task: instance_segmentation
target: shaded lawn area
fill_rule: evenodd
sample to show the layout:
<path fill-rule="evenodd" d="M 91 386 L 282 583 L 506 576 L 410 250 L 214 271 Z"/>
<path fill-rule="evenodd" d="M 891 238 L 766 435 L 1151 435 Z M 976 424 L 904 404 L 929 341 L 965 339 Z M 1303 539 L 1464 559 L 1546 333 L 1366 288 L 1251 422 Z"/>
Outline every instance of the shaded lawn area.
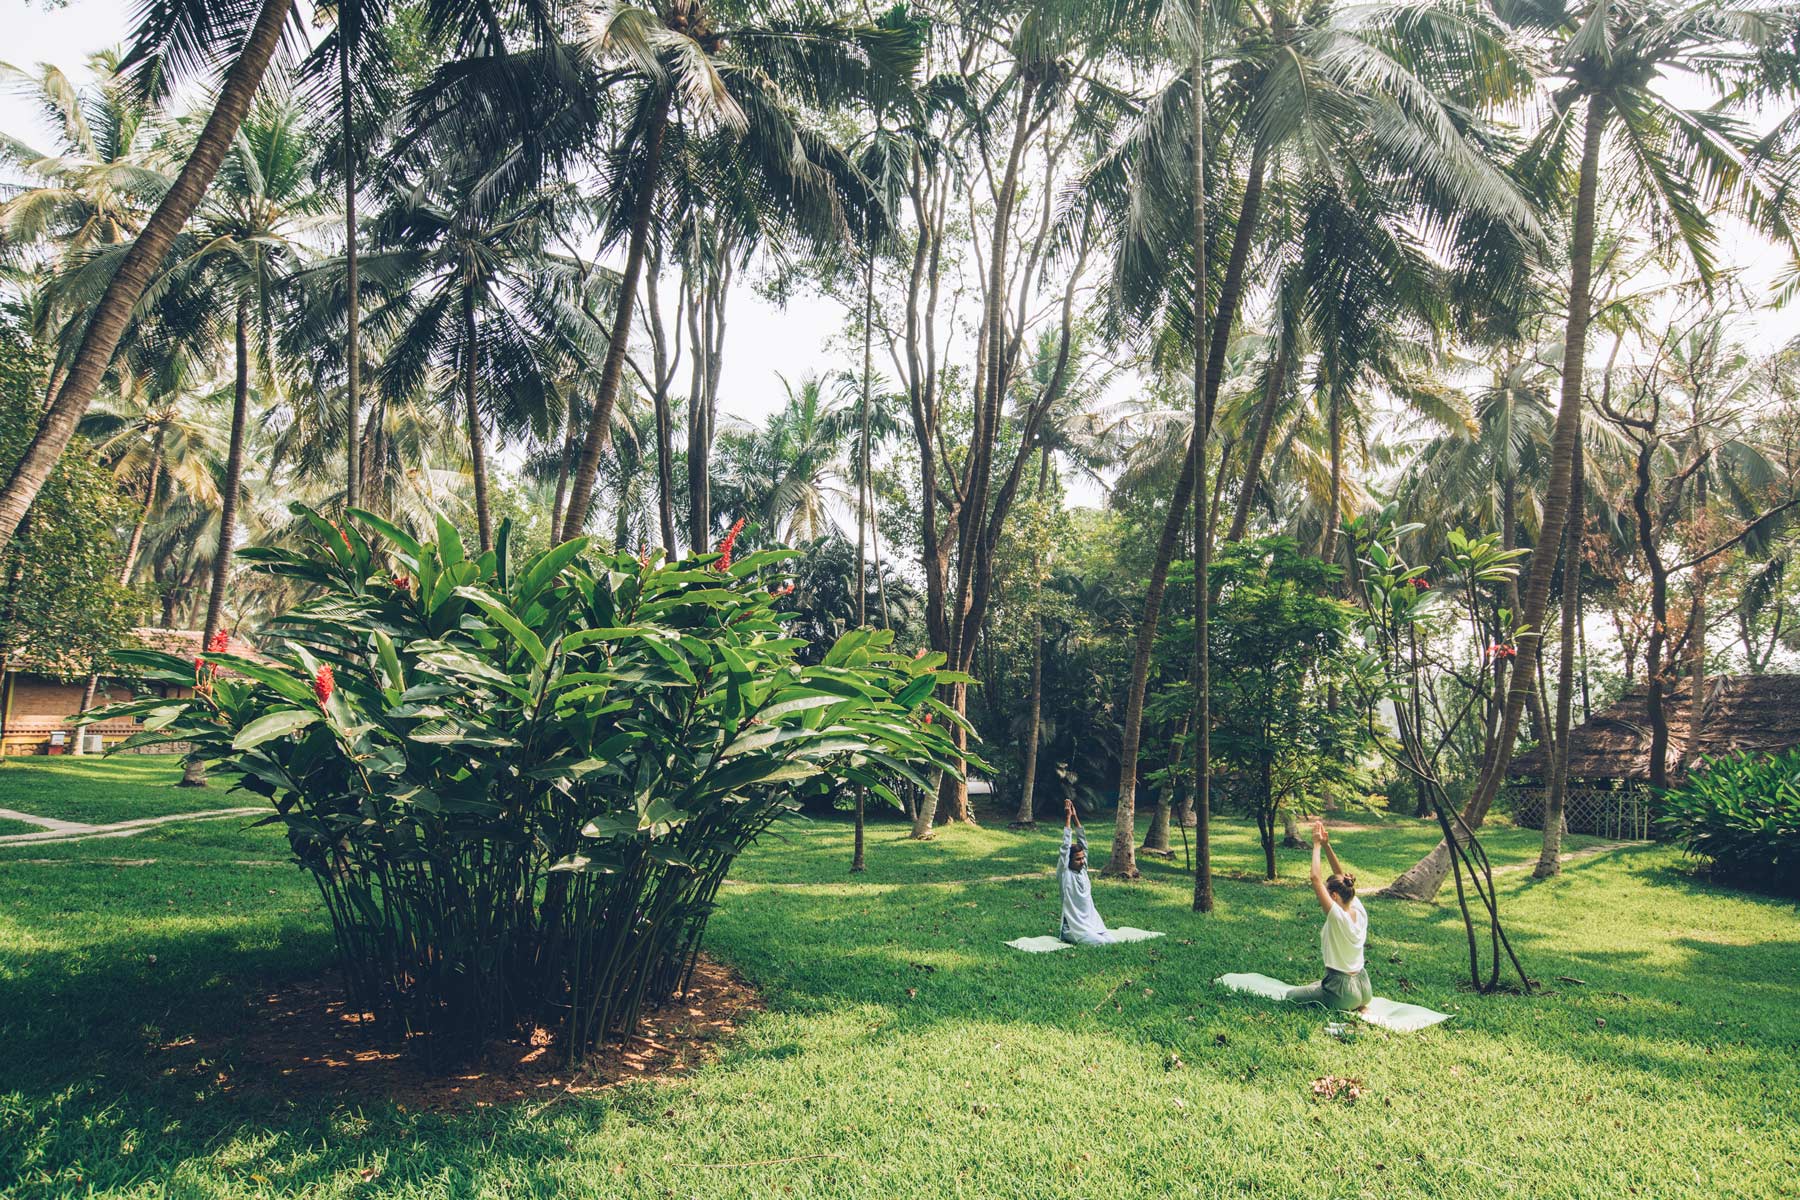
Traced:
<path fill-rule="evenodd" d="M 182 776 L 179 755 L 119 755 L 111 758 L 67 756 L 10 757 L 0 761 L 0 807 L 51 818 L 93 824 L 106 824 L 146 817 L 246 805 L 255 799 L 229 794 L 223 785 L 189 789 L 171 786 Z M 39 827 L 31 826 L 2 832 L 28 832 Z"/>
<path fill-rule="evenodd" d="M 1223 876 L 1213 917 L 1189 912 L 1190 879 L 1179 865 L 1148 864 L 1142 884 L 1096 883 L 1097 902 L 1108 921 L 1168 931 L 1160 942 L 1032 956 L 1006 949 L 1003 939 L 1054 930 L 1054 893 L 1048 872 L 1057 831 L 955 830 L 919 845 L 890 823 L 871 828 L 867 875 L 847 876 L 851 831 L 840 823 L 785 822 L 732 872 L 708 945 L 763 987 L 771 1005 L 714 1064 L 686 1078 L 553 1103 L 448 1115 L 398 1111 L 392 1104 L 219 1092 L 211 1073 L 165 1076 L 162 1045 L 235 1016 L 256 987 L 317 974 L 330 954 L 316 891 L 285 859 L 281 834 L 231 821 L 167 827 L 127 841 L 0 851 L 0 1195 L 520 1197 L 1371 1196 L 1776 1196 L 1793 1193 L 1800 1105 L 1785 1079 L 1800 1049 L 1800 916 L 1793 905 L 1702 884 L 1669 849 L 1640 846 L 1583 861 L 1549 884 L 1510 874 L 1500 884 L 1519 951 L 1549 994 L 1479 998 L 1457 987 L 1467 964 L 1454 907 L 1370 902 L 1376 991 L 1456 1013 L 1456 1021 L 1423 1034 L 1329 1038 L 1322 1015 L 1219 992 L 1209 980 L 1230 969 L 1304 980 L 1316 970 L 1317 918 L 1299 851 L 1284 854 L 1282 883 L 1261 883 L 1253 829 L 1222 821 L 1214 852 Z M 1334 837 L 1349 866 L 1370 882 L 1393 874 L 1432 842 L 1431 828 L 1399 820 Z M 1310 1082 L 1326 1073 L 1362 1079 L 1367 1095 L 1354 1106 L 1312 1100 Z M 1529 861 L 1536 835 L 1503 829 L 1492 839 L 1496 860 Z M 0 808 L 16 804 L 10 770 L 0 773 Z"/>

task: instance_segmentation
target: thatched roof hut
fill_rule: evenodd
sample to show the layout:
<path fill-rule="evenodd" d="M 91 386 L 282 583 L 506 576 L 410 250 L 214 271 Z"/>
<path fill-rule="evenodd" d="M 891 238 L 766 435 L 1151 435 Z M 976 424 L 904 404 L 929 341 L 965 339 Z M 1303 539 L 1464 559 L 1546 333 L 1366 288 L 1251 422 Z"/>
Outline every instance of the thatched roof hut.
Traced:
<path fill-rule="evenodd" d="M 1665 763 L 1672 780 L 1703 759 L 1743 752 L 1780 752 L 1800 744 L 1800 675 L 1723 675 L 1708 679 L 1698 732 L 1691 727 L 1691 690 L 1685 683 L 1663 699 L 1670 738 Z M 1629 690 L 1617 703 L 1570 731 L 1570 780 L 1598 782 L 1646 783 L 1650 777 L 1651 730 L 1647 708 L 1647 688 Z M 1548 758 L 1542 746 L 1515 757 L 1508 772 L 1515 782 L 1540 781 L 1548 777 Z"/>

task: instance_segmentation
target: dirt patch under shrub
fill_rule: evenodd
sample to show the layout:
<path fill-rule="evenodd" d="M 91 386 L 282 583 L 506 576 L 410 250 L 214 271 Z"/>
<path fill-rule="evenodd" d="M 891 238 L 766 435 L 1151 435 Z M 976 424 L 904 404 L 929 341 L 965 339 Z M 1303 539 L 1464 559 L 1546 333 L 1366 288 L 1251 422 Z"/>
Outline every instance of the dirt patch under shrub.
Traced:
<path fill-rule="evenodd" d="M 435 1066 L 421 1050 L 378 1028 L 369 1014 L 350 1011 L 341 988 L 330 980 L 307 981 L 254 995 L 237 1026 L 157 1046 L 164 1076 L 198 1076 L 226 1095 L 266 1095 L 289 1099 L 329 1096 L 391 1101 L 405 1110 L 451 1110 L 517 1103 L 547 1104 L 567 1095 L 589 1093 L 632 1081 L 679 1074 L 712 1059 L 715 1043 L 732 1033 L 746 1016 L 762 1009 L 759 993 L 728 968 L 702 955 L 688 991 L 641 1017 L 637 1034 L 624 1047 L 610 1041 L 571 1073 L 566 1052 L 543 1027 L 490 1044 L 476 1062 Z"/>

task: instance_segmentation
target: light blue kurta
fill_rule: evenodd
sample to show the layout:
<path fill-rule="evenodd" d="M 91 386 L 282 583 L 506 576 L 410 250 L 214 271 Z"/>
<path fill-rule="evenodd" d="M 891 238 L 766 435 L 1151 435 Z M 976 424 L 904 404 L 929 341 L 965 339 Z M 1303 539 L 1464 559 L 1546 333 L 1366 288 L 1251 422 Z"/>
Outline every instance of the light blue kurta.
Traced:
<path fill-rule="evenodd" d="M 1077 844 L 1086 849 L 1085 837 L 1066 825 L 1059 857 L 1058 874 L 1061 897 L 1061 922 L 1059 935 L 1063 941 L 1078 944 L 1110 944 L 1114 939 L 1097 912 L 1093 902 L 1089 877 L 1086 870 L 1076 871 L 1069 864 L 1071 846 Z"/>

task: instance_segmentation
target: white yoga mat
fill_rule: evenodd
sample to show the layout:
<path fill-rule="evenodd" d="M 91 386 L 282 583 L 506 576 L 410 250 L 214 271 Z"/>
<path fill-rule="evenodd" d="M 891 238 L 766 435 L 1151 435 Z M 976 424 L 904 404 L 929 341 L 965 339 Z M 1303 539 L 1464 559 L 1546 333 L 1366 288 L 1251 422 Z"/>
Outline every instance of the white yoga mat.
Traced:
<path fill-rule="evenodd" d="M 1008 946 L 1025 952 L 1036 953 L 1052 952 L 1074 948 L 1073 944 L 1065 942 L 1054 936 L 1042 935 L 1033 937 L 1024 937 L 1005 942 Z M 1110 931 L 1115 943 L 1135 942 L 1166 936 L 1161 932 L 1144 930 L 1132 927 L 1121 927 Z"/>
<path fill-rule="evenodd" d="M 1449 1019 L 1450 1015 L 1418 1006 L 1376 996 L 1363 1012 L 1346 1014 L 1373 1025 L 1399 1032 L 1412 1032 L 1432 1026 Z M 1245 973 L 1222 975 L 1216 982 L 1228 988 L 1276 1000 L 1284 1000 L 1292 986 L 1262 974 Z"/>

